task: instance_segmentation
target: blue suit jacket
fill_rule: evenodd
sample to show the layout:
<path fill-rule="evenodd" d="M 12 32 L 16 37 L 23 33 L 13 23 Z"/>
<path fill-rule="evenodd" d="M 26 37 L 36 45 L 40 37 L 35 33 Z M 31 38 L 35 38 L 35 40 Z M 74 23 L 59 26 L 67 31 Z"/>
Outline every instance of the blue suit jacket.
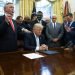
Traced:
<path fill-rule="evenodd" d="M 24 44 L 25 50 L 33 50 L 34 51 L 36 47 L 36 40 L 34 34 L 35 33 L 26 33 L 25 36 L 24 40 Z M 47 44 L 43 36 L 40 36 L 39 38 L 40 42 L 40 46 L 42 44 Z"/>
<path fill-rule="evenodd" d="M 14 19 L 13 21 L 15 29 L 15 32 L 13 31 L 11 26 L 9 22 L 8 24 L 5 20 L 5 15 L 1 16 L 0 17 L 0 52 L 10 52 L 14 50 L 14 52 L 17 48 L 17 33 L 16 33 L 17 31 L 16 28 L 17 30 L 16 25 Z"/>

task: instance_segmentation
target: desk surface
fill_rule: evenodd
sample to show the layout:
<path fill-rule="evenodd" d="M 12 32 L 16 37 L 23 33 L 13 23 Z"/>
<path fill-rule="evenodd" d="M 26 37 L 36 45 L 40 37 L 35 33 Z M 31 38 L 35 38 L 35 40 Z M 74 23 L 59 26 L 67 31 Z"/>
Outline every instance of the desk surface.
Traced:
<path fill-rule="evenodd" d="M 21 55 L 26 52 L 14 52 L 12 53 L 1 53 L 0 56 L 0 73 L 1 73 L 0 75 L 69 75 L 71 73 L 75 72 L 75 53 L 73 52 L 67 53 L 69 52 L 65 52 L 54 55 L 44 55 L 45 57 L 43 58 L 32 60 L 29 59 L 24 57 L 24 56 Z"/>

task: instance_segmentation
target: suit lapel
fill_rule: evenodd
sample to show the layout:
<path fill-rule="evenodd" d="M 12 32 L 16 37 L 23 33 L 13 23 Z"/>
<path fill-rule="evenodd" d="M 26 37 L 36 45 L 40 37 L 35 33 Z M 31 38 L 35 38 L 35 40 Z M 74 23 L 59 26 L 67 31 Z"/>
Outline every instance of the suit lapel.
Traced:
<path fill-rule="evenodd" d="M 53 29 L 53 25 L 54 24 L 50 23 L 50 29 Z"/>
<path fill-rule="evenodd" d="M 35 45 L 36 47 L 36 39 L 34 33 L 32 33 L 32 36 L 33 42 Z"/>
<path fill-rule="evenodd" d="M 42 42 L 42 39 L 40 35 L 39 40 L 40 46 Z"/>

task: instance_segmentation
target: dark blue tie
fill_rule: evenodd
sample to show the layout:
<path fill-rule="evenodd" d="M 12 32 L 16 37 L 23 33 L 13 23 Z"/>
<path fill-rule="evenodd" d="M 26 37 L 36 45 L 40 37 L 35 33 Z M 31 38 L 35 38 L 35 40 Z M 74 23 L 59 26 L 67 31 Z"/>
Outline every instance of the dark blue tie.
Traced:
<path fill-rule="evenodd" d="M 68 22 L 68 26 L 70 26 L 70 22 Z"/>
<path fill-rule="evenodd" d="M 55 28 L 55 22 L 54 24 L 54 30 Z"/>

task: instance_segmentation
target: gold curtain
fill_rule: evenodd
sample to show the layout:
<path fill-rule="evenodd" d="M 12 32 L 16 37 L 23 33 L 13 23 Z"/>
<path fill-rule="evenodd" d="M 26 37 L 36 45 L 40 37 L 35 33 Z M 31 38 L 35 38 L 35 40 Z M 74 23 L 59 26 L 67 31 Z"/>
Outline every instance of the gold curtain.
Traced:
<path fill-rule="evenodd" d="M 57 16 L 57 20 L 58 22 L 62 23 L 62 18 L 63 16 L 62 12 L 63 14 L 63 0 L 55 0 L 57 1 L 53 4 L 53 8 L 54 14 L 58 15 Z"/>
<path fill-rule="evenodd" d="M 22 15 L 24 19 L 25 16 L 31 16 L 32 11 L 33 7 L 33 1 L 35 0 L 20 0 L 20 5 L 19 3 L 20 7 L 20 12 L 19 10 L 21 17 Z"/>

